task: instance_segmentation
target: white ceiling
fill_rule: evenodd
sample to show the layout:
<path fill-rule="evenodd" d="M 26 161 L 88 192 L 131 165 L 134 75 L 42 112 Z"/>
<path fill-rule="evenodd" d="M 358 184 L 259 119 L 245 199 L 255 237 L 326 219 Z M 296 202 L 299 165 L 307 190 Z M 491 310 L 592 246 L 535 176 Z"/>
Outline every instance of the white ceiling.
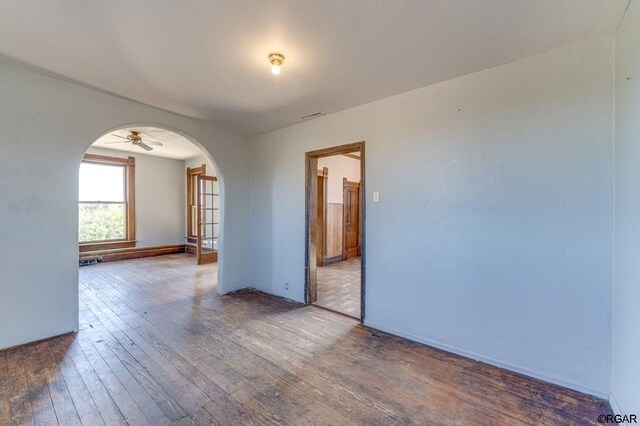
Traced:
<path fill-rule="evenodd" d="M 190 141 L 184 137 L 174 132 L 158 128 L 150 127 L 125 128 L 104 135 L 92 144 L 93 147 L 111 149 L 139 154 L 143 154 L 161 157 L 184 160 L 198 156 L 203 155 L 202 151 Z M 131 130 L 135 130 L 141 132 L 142 141 L 154 141 L 162 143 L 164 146 L 152 146 L 153 151 L 147 151 L 124 140 Z M 110 141 L 122 141 L 126 143 L 110 144 L 105 144 Z"/>
<path fill-rule="evenodd" d="M 0 56 L 7 61 L 15 61 L 160 108 L 221 123 L 250 135 L 297 123 L 305 115 L 318 111 L 326 114 L 562 46 L 614 32 L 629 0 L 231 0 L 109 0 L 15 0 L 0 2 Z M 272 76 L 266 55 L 274 50 L 286 56 L 281 75 Z"/>

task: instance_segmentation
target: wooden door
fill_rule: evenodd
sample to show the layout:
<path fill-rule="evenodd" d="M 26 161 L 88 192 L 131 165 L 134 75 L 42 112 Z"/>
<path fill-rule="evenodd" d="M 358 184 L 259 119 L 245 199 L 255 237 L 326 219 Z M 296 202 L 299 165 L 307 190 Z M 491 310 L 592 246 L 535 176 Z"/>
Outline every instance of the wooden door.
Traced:
<path fill-rule="evenodd" d="M 219 212 L 219 197 L 217 181 L 217 177 L 199 175 L 197 179 L 198 184 L 197 211 L 197 264 L 203 264 L 216 262 L 218 257 Z"/>
<path fill-rule="evenodd" d="M 349 182 L 345 177 L 343 180 L 343 254 L 342 252 L 343 261 L 361 255 L 360 240 L 360 182 Z"/>

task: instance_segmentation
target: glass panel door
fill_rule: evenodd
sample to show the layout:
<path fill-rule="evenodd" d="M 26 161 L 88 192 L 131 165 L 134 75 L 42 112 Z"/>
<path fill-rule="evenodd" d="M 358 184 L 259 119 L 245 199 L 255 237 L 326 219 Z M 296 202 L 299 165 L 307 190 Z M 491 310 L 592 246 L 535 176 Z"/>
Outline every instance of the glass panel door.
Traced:
<path fill-rule="evenodd" d="M 197 252 L 198 264 L 212 263 L 217 261 L 218 247 L 219 223 L 219 200 L 218 183 L 216 177 L 199 175 L 197 185 L 198 190 L 197 205 Z"/>

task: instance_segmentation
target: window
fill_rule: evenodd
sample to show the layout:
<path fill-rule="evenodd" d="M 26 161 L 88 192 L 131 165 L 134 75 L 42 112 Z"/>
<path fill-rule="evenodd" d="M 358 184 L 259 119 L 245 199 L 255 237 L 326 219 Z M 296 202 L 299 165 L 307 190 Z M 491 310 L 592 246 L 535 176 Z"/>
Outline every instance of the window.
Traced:
<path fill-rule="evenodd" d="M 206 165 L 202 163 L 202 166 L 194 168 L 187 168 L 187 174 L 186 178 L 187 182 L 187 240 L 191 243 L 196 243 L 197 237 L 197 210 L 198 188 L 197 184 L 199 175 L 206 175 Z"/>
<path fill-rule="evenodd" d="M 135 158 L 118 158 L 86 154 L 80 167 L 79 180 L 79 235 L 80 251 L 130 247 L 135 246 L 135 186 L 134 182 Z"/>

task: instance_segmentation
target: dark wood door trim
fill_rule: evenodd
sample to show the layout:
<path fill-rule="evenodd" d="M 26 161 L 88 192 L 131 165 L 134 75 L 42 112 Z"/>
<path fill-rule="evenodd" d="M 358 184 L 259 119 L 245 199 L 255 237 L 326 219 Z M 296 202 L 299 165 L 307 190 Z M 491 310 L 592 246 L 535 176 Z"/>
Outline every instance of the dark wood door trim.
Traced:
<path fill-rule="evenodd" d="M 319 244 L 323 244 L 320 250 L 326 252 L 323 241 L 319 240 L 317 233 L 318 210 L 318 189 L 317 180 L 318 172 L 317 168 L 318 158 L 360 152 L 360 164 L 359 223 L 359 235 L 361 258 L 361 323 L 365 319 L 366 269 L 366 245 L 365 241 L 366 211 L 365 197 L 366 193 L 365 176 L 365 141 L 331 147 L 305 153 L 305 179 L 306 183 L 305 206 L 305 301 L 309 305 L 317 300 L 317 260 Z"/>
<path fill-rule="evenodd" d="M 333 147 L 325 148 L 308 152 L 306 154 L 307 158 L 308 157 L 318 158 L 331 156 L 351 153 L 360 151 L 364 149 L 364 142 L 357 142 Z"/>
<path fill-rule="evenodd" d="M 326 257 L 327 249 L 327 237 L 326 233 L 327 225 L 327 212 L 328 168 L 323 166 L 323 170 L 318 170 L 318 199 L 317 212 L 318 216 L 317 221 L 318 233 L 317 262 L 317 266 L 324 266 L 324 258 Z"/>
<path fill-rule="evenodd" d="M 310 304 L 317 301 L 317 282 L 316 278 L 317 272 L 317 224 L 317 203 L 318 199 L 317 192 L 317 169 L 318 157 L 306 155 L 306 171 L 305 224 L 306 231 L 305 234 L 305 303 Z"/>
<path fill-rule="evenodd" d="M 192 209 L 196 208 L 196 201 L 194 197 L 194 186 L 197 186 L 197 175 L 206 175 L 206 164 L 203 164 L 199 167 L 187 168 L 186 173 L 186 182 L 187 200 L 186 204 L 187 222 L 186 237 L 188 243 L 197 243 L 197 232 L 192 232 L 194 228 L 194 221 L 197 222 L 197 218 L 194 218 Z"/>

